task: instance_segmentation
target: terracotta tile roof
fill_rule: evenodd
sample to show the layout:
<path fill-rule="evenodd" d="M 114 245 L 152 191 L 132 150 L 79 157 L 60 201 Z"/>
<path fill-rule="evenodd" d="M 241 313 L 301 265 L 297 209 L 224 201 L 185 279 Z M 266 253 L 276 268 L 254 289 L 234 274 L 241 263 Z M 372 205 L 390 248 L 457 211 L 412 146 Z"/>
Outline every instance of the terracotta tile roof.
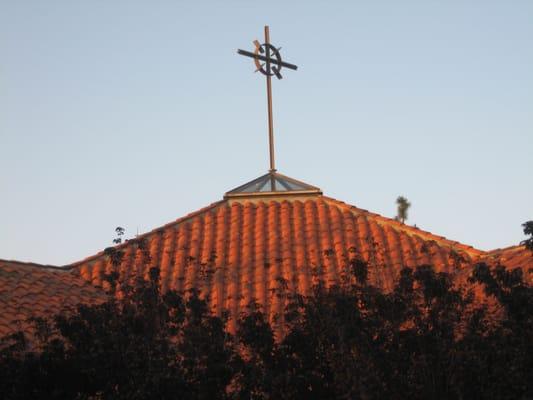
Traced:
<path fill-rule="evenodd" d="M 533 285 L 533 252 L 527 249 L 523 246 L 514 246 L 503 249 L 497 249 L 486 253 L 477 258 L 472 264 L 461 270 L 456 273 L 454 279 L 456 285 L 473 289 L 476 306 L 485 305 L 487 309 L 489 320 L 497 321 L 501 319 L 505 312 L 503 307 L 498 303 L 494 297 L 486 294 L 484 286 L 478 283 L 471 284 L 468 279 L 472 277 L 475 264 L 483 262 L 492 267 L 499 265 L 504 266 L 510 270 L 520 267 L 522 268 L 524 281 L 529 285 Z"/>
<path fill-rule="evenodd" d="M 482 251 L 319 194 L 301 196 L 293 193 L 285 196 L 226 198 L 116 247 L 124 251 L 124 258 L 119 268 L 121 279 L 128 279 L 137 274 L 147 275 L 149 266 L 144 266 L 138 242 L 144 240 L 153 265 L 160 266 L 163 289 L 185 290 L 196 288 L 209 295 L 214 311 L 228 310 L 232 316 L 238 315 L 250 301 L 256 300 L 272 318 L 282 310 L 284 293 L 306 293 L 318 278 L 330 284 L 337 282 L 349 259 L 359 257 L 369 262 L 371 282 L 387 290 L 391 288 L 402 267 L 431 263 L 437 270 L 455 273 L 460 281 L 468 276 L 474 263 L 481 261 L 533 268 L 532 253 L 519 246 L 487 252 Z M 28 329 L 28 319 L 33 316 L 48 316 L 80 303 L 103 302 L 102 274 L 113 269 L 108 256 L 101 252 L 63 268 L 0 260 L 0 335 L 20 329 Z"/>
<path fill-rule="evenodd" d="M 348 259 L 359 256 L 371 264 L 370 278 L 373 283 L 390 290 L 402 266 L 413 266 L 425 263 L 433 264 L 439 271 L 453 272 L 466 267 L 485 253 L 473 248 L 346 204 L 328 197 L 317 195 L 309 198 L 283 197 L 268 199 L 230 199 L 213 204 L 201 210 L 139 237 L 146 241 L 153 264 L 161 267 L 162 285 L 164 289 L 185 290 L 194 287 L 210 294 L 210 301 L 217 312 L 228 309 L 234 317 L 252 300 L 257 300 L 271 317 L 281 310 L 280 290 L 286 290 L 305 294 L 318 276 L 330 283 L 336 282 Z M 101 285 L 101 272 L 109 272 L 112 268 L 108 257 L 101 253 L 72 265 L 74 272 L 90 283 Z M 134 243 L 129 242 L 119 246 L 126 254 L 120 267 L 121 279 L 126 279 L 134 274 L 147 274 L 147 268 L 143 269 L 141 252 Z"/>
<path fill-rule="evenodd" d="M 522 267 L 524 269 L 533 269 L 533 251 L 526 249 L 525 246 L 519 245 L 521 246 L 513 246 L 502 249 L 496 249 L 489 252 L 486 256 L 481 260 L 490 264 L 500 264 L 510 268 Z"/>
<path fill-rule="evenodd" d="M 484 256 L 479 258 L 479 262 L 484 262 L 491 266 L 502 265 L 509 269 L 513 269 L 521 267 L 524 275 L 524 279 L 529 285 L 533 285 L 533 251 L 526 249 L 525 246 L 519 245 L 521 246 L 513 246 L 506 248 L 493 250 L 489 252 Z"/>
<path fill-rule="evenodd" d="M 501 249 L 496 249 L 486 253 L 477 258 L 473 264 L 463 270 L 459 271 L 456 275 L 456 281 L 461 284 L 465 284 L 472 274 L 475 263 L 485 263 L 492 267 L 499 265 L 501 265 L 511 270 L 519 267 L 522 268 L 524 279 L 529 285 L 533 285 L 533 251 L 526 249 L 525 246 L 520 245 Z"/>
<path fill-rule="evenodd" d="M 23 263 L 14 261 L 0 260 L 0 337 L 21 330 L 30 333 L 33 327 L 29 320 L 33 317 L 46 317 L 71 308 L 80 303 L 92 304 L 103 300 L 105 296 L 102 290 L 95 287 L 66 270 L 29 263 Z"/>

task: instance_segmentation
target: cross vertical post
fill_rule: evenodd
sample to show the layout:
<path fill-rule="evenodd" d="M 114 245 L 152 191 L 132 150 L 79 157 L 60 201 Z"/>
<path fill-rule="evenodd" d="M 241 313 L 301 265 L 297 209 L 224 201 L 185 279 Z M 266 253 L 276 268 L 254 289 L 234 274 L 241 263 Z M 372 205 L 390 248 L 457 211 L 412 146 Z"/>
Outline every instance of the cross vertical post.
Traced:
<path fill-rule="evenodd" d="M 274 140 L 273 125 L 272 95 L 271 74 L 266 76 L 267 90 L 268 115 L 269 137 L 270 172 L 276 172 L 275 165 Z M 270 44 L 269 25 L 264 27 L 265 40 L 265 44 L 268 49 Z M 266 70 L 270 71 L 271 68 L 270 63 L 270 50 L 265 53 L 267 58 L 266 63 Z M 271 173 L 271 191 L 276 191 L 276 183 L 273 175 Z"/>
<path fill-rule="evenodd" d="M 268 112 L 269 136 L 269 142 L 270 164 L 270 172 L 276 172 L 275 163 L 275 156 L 273 124 L 272 96 L 271 74 L 266 75 L 267 90 Z M 265 37 L 265 41 L 266 47 L 269 47 L 270 43 L 269 26 L 265 26 L 264 29 Z M 266 53 L 266 70 L 270 72 L 270 53 L 268 50 Z"/>

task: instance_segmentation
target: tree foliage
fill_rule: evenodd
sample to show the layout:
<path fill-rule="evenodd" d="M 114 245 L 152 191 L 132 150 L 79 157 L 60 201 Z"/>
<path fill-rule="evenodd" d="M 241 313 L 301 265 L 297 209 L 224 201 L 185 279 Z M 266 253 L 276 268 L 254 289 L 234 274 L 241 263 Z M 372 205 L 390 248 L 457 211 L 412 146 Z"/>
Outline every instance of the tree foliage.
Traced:
<path fill-rule="evenodd" d="M 134 285 L 121 287 L 121 300 L 114 297 L 104 304 L 93 306 L 80 305 L 74 315 L 57 315 L 53 321 L 36 320 L 38 341 L 32 352 L 22 348 L 19 341 L 4 349 L 1 355 L 2 383 L 0 390 L 6 398 L 48 398 L 67 399 L 104 398 L 123 399 L 174 398 L 177 394 L 186 398 L 210 399 L 219 397 L 231 380 L 236 358 L 225 329 L 225 320 L 211 315 L 207 304 L 193 291 L 185 298 L 172 291 L 162 294 L 160 290 L 158 269 L 153 268 L 147 281 L 138 280 Z"/>
<path fill-rule="evenodd" d="M 408 218 L 408 211 L 411 206 L 411 203 L 405 197 L 401 196 L 400 196 L 396 199 L 397 209 L 397 213 L 396 220 L 400 221 L 401 223 L 405 223 L 405 222 Z"/>
<path fill-rule="evenodd" d="M 368 283 L 368 265 L 359 259 L 351 259 L 339 284 L 328 287 L 319 280 L 308 296 L 290 295 L 283 315 L 284 335 L 279 335 L 255 302 L 239 319 L 236 332 L 232 335 L 227 330 L 227 318 L 213 315 L 205 298 L 193 290 L 184 293 L 160 291 L 159 270 L 152 267 L 148 278 L 117 286 L 117 276 L 108 275 L 112 296 L 103 304 L 89 307 L 81 305 L 75 314 L 57 316 L 51 321 L 37 320 L 38 336 L 31 344 L 19 333 L 6 340 L 0 352 L 0 392 L 5 399 L 168 399 L 383 399 L 523 399 L 533 397 L 533 316 L 533 291 L 524 281 L 521 269 L 510 271 L 500 266 L 492 269 L 483 263 L 476 266 L 465 290 L 455 287 L 449 274 L 437 273 L 430 265 L 402 269 L 398 282 L 391 292 L 384 292 Z M 499 320 L 489 319 L 487 308 L 474 300 L 473 285 L 480 285 L 484 291 L 504 312 Z M 119 256 L 108 252 L 111 258 Z"/>
<path fill-rule="evenodd" d="M 529 221 L 528 221 L 523 224 L 522 225 L 524 234 L 530 236 L 529 238 L 521 242 L 522 245 L 526 246 L 529 250 L 533 251 L 533 220 Z"/>

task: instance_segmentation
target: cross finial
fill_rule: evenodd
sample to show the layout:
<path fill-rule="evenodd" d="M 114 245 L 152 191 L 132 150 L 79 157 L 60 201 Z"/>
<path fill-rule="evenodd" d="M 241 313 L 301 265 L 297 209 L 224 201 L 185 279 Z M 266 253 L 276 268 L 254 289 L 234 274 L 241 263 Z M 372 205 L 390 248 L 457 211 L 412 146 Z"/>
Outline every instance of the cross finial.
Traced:
<path fill-rule="evenodd" d="M 256 40 L 254 41 L 255 51 L 251 52 L 239 49 L 238 54 L 253 58 L 257 69 L 255 70 L 266 76 L 267 88 L 269 139 L 270 167 L 270 172 L 275 172 L 274 142 L 273 125 L 272 100 L 272 90 L 271 77 L 275 75 L 278 79 L 282 79 L 281 71 L 282 67 L 294 70 L 297 70 L 297 66 L 286 62 L 282 61 L 280 53 L 280 48 L 277 48 L 270 43 L 269 26 L 264 26 L 265 41 L 262 45 Z"/>

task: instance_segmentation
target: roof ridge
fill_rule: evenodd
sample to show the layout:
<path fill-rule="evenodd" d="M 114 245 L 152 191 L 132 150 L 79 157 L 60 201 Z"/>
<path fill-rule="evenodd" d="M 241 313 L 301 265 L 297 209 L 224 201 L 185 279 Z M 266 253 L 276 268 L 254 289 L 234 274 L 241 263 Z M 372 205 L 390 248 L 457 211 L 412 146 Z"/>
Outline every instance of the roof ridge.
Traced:
<path fill-rule="evenodd" d="M 413 234 L 417 233 L 425 236 L 429 236 L 432 240 L 443 242 L 451 247 L 457 247 L 467 252 L 472 252 L 471 256 L 481 257 L 486 255 L 489 253 L 469 245 L 453 240 L 447 238 L 419 228 L 414 226 L 404 224 L 392 218 L 386 217 L 381 215 L 349 204 L 331 197 L 326 196 L 322 196 L 323 200 L 335 203 L 338 206 L 353 211 L 363 212 L 370 217 L 392 225 L 393 227 Z"/>
<path fill-rule="evenodd" d="M 18 266 L 38 268 L 44 269 L 59 270 L 64 271 L 69 270 L 63 266 L 52 265 L 48 264 L 41 264 L 33 262 L 27 262 L 23 261 L 15 260 L 0 259 L 0 267 L 1 265 L 12 266 Z"/>
<path fill-rule="evenodd" d="M 516 244 L 518 245 L 512 245 L 505 247 L 492 249 L 487 251 L 487 255 L 491 255 L 498 252 L 502 252 L 523 250 L 526 248 L 525 245 L 521 244 Z"/>
<path fill-rule="evenodd" d="M 222 204 L 228 201 L 224 199 L 213 203 L 198 210 L 190 213 L 171 222 L 158 227 L 140 235 L 136 236 L 135 239 L 141 239 L 149 236 L 175 225 L 178 225 L 189 219 L 193 218 L 206 212 L 216 208 Z M 72 263 L 65 265 L 64 268 L 65 270 L 69 270 L 77 267 L 87 262 L 98 258 L 104 255 L 104 251 L 100 251 L 97 253 Z M 124 241 L 123 243 L 113 246 L 109 246 L 117 249 L 121 249 L 129 245 L 132 239 Z"/>

